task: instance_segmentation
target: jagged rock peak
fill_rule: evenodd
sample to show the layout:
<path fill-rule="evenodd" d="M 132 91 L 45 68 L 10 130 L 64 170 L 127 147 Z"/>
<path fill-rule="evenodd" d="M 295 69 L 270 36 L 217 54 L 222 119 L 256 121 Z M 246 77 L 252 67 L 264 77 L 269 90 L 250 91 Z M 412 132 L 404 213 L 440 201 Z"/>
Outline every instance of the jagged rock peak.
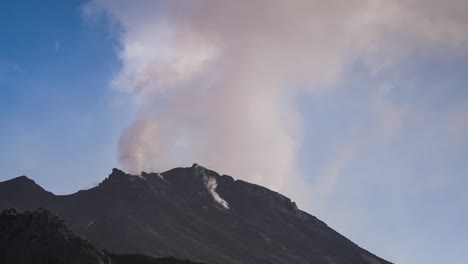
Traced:
<path fill-rule="evenodd" d="M 17 177 L 6 181 L 4 182 L 17 183 L 15 182 L 23 184 L 37 185 L 35 181 L 31 179 L 24 175 Z"/>
<path fill-rule="evenodd" d="M 116 168 L 114 168 L 113 167 L 112 172 L 109 176 L 110 177 L 117 177 L 121 178 L 122 177 L 126 177 L 130 175 L 121 170 Z"/>
<path fill-rule="evenodd" d="M 23 176 L 20 176 L 14 179 L 17 179 L 15 180 L 27 181 L 31 181 L 35 182 L 33 180 L 29 178 L 25 175 L 21 175 Z"/>
<path fill-rule="evenodd" d="M 192 171 L 193 169 L 194 171 L 195 176 L 204 176 L 202 175 L 207 169 L 205 167 L 201 166 L 196 163 L 194 163 L 191 167 Z"/>
<path fill-rule="evenodd" d="M 99 184 L 99 187 L 110 186 L 121 186 L 118 188 L 124 188 L 134 184 L 132 183 L 140 183 L 146 180 L 143 176 L 137 175 L 128 174 L 121 170 L 116 168 L 113 168 L 111 174 Z"/>
<path fill-rule="evenodd" d="M 194 163 L 189 169 L 193 170 L 196 177 L 197 176 L 201 176 L 202 178 L 205 176 L 212 176 L 219 177 L 220 175 L 215 171 L 209 169 L 197 163 Z"/>
<path fill-rule="evenodd" d="M 46 191 L 39 185 L 33 180 L 23 175 L 3 182 L 2 186 L 0 186 L 0 192 L 8 193 L 15 192 L 20 192 L 24 195 L 31 195 L 34 193 L 50 193 Z"/>

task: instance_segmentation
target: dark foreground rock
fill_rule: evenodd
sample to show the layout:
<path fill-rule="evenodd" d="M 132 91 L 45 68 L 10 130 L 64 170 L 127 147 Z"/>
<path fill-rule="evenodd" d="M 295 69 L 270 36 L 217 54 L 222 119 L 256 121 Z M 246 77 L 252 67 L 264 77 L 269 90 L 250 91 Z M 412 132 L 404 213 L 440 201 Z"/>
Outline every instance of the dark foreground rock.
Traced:
<path fill-rule="evenodd" d="M 0 216 L 0 263 L 9 264 L 54 264 L 69 263 L 92 264 L 110 264 L 111 262 L 108 256 L 99 250 L 89 241 L 75 234 L 66 227 L 64 222 L 57 217 L 42 209 L 32 212 L 19 213 L 14 209 L 7 209 L 2 212 Z"/>
<path fill-rule="evenodd" d="M 18 212 L 14 209 L 6 209 L 0 213 L 0 263 L 3 264 L 197 264 L 187 260 L 184 261 L 172 258 L 155 259 L 147 256 L 134 254 L 132 255 L 120 255 L 102 251 L 98 249 L 88 240 L 80 236 L 75 234 L 66 227 L 65 222 L 45 209 L 41 209 L 31 212 Z"/>

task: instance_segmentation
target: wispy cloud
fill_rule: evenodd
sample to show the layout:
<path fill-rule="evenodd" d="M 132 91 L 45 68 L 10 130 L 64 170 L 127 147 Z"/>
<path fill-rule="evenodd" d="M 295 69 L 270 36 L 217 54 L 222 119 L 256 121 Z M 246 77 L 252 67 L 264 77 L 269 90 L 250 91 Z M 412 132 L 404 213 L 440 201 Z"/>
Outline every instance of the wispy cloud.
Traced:
<path fill-rule="evenodd" d="M 56 39 L 54 42 L 54 48 L 57 53 L 60 49 L 60 44 L 59 40 Z"/>

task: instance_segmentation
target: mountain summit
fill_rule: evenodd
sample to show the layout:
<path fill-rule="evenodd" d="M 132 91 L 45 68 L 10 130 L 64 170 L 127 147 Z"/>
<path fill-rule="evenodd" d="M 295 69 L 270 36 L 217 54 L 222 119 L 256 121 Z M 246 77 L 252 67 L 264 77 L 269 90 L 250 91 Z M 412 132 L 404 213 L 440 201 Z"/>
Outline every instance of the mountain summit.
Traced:
<path fill-rule="evenodd" d="M 366 251 L 332 229 L 315 217 L 298 209 L 295 203 L 288 198 L 267 188 L 229 177 L 195 164 L 186 168 L 177 168 L 161 173 L 141 173 L 141 175 L 131 175 L 114 168 L 112 173 L 96 187 L 69 195 L 57 196 L 43 190 L 24 196 L 15 191 L 24 188 L 21 183 L 31 185 L 29 180 L 12 180 L 0 183 L 0 208 L 13 207 L 23 210 L 45 207 L 65 219 L 72 229 L 92 241 L 100 248 L 119 253 L 139 253 L 157 257 L 170 256 L 213 264 L 283 264 L 287 263 L 348 264 L 358 263 L 381 264 L 390 263 Z"/>

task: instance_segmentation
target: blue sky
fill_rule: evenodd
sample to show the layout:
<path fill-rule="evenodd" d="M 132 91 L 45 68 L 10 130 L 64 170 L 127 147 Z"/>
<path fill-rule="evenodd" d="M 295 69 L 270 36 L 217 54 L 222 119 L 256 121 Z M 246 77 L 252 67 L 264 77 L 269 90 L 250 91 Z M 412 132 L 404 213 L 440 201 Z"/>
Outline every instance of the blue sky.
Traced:
<path fill-rule="evenodd" d="M 468 179 L 468 54 L 464 46 L 468 33 L 458 28 L 444 28 L 461 21 L 431 25 L 431 34 L 424 34 L 424 27 L 390 25 L 384 38 L 374 32 L 351 31 L 353 38 L 341 40 L 341 28 L 330 38 L 319 29 L 314 34 L 319 39 L 303 37 L 301 24 L 291 24 L 296 30 L 270 28 L 269 12 L 297 10 L 293 7 L 272 4 L 262 16 L 245 13 L 245 23 L 256 25 L 250 28 L 230 13 L 219 18 L 197 19 L 196 3 L 184 5 L 177 1 L 140 2 L 131 6 L 126 1 L 7 1 L 0 10 L 0 181 L 25 174 L 55 194 L 64 194 L 91 187 L 106 177 L 113 166 L 131 170 L 156 170 L 198 162 L 214 169 L 279 190 L 298 200 L 298 204 L 361 246 L 395 263 L 461 263 L 467 257 Z M 353 8 L 334 11 L 330 20 L 319 17 L 326 26 L 335 27 L 335 19 Z M 447 1 L 447 15 L 459 6 L 457 1 Z M 434 10 L 418 9 L 413 16 L 430 15 Z M 360 39 L 356 45 L 342 47 L 334 43 L 351 41 Z M 186 15 L 192 19 L 188 25 L 182 23 Z M 444 22 L 446 13 L 435 13 Z M 291 39 L 288 44 L 281 42 L 285 35 Z M 271 84 L 271 90 L 257 87 Z M 285 63 L 283 68 L 270 66 Z M 244 12 L 241 5 L 234 9 Z M 412 22 L 412 15 L 404 23 Z"/>
<path fill-rule="evenodd" d="M 466 175 L 468 170 L 467 157 L 467 135 L 447 132 L 454 109 L 465 108 L 467 95 L 466 82 L 467 63 L 458 59 L 446 61 L 417 62 L 411 69 L 405 70 L 402 85 L 393 95 L 401 108 L 407 109 L 404 126 L 398 134 L 388 142 L 383 144 L 361 143 L 371 139 L 363 124 L 370 114 L 362 100 L 369 94 L 367 85 L 375 81 L 364 73 L 353 71 L 352 75 L 343 86 L 355 85 L 357 89 L 338 88 L 331 94 L 324 97 L 306 99 L 301 104 L 302 111 L 307 111 L 311 121 L 308 129 L 311 136 L 306 139 L 308 147 L 303 147 L 302 164 L 311 175 L 318 175 L 322 165 L 339 153 L 334 146 L 339 145 L 338 149 L 349 146 L 349 141 L 358 142 L 358 153 L 342 167 L 335 187 L 313 211 L 329 224 L 351 237 L 359 237 L 364 245 L 376 252 L 383 250 L 394 261 L 401 259 L 401 263 L 463 263 L 467 239 L 468 229 L 464 221 L 468 214 L 466 189 L 468 182 Z M 456 122 L 464 127 L 467 121 L 465 116 Z M 418 86 L 412 91 L 405 86 L 414 84 Z M 314 149 L 328 150 L 317 154 Z M 353 134 L 352 129 L 357 129 L 359 135 Z M 318 123 L 322 124 L 318 128 L 313 125 Z M 356 96 L 359 100 L 349 101 Z M 315 176 L 309 176 L 314 181 Z"/>
<path fill-rule="evenodd" d="M 113 48 L 113 40 L 105 24 L 95 24 L 91 27 L 83 21 L 80 7 L 84 2 L 50 1 L 46 6 L 44 2 L 30 1 L 11 1 L 2 7 L 0 17 L 2 34 L 0 64 L 0 85 L 2 90 L 0 120 L 2 125 L 0 140 L 2 150 L 0 154 L 3 179 L 25 174 L 35 178 L 40 183 L 59 193 L 68 193 L 93 184 L 101 179 L 115 163 L 115 148 L 121 128 L 125 121 L 117 120 L 115 113 L 121 110 L 112 106 L 114 103 L 108 86 L 109 78 L 118 65 Z"/>

